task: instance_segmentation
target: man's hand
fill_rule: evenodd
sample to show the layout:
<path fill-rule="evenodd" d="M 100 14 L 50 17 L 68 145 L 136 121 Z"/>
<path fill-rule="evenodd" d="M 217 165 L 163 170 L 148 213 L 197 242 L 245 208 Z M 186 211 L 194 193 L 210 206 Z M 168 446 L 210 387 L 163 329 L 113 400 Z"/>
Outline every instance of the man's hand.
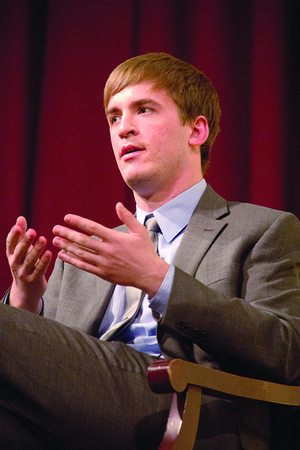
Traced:
<path fill-rule="evenodd" d="M 96 275 L 112 283 L 128 286 L 134 286 L 141 289 L 151 297 L 156 294 L 170 266 L 157 255 L 147 231 L 145 227 L 139 223 L 132 213 L 127 210 L 122 204 L 118 202 L 116 209 L 118 217 L 129 228 L 129 234 L 110 229 L 90 220 L 74 215 L 69 214 L 65 216 L 65 222 L 84 231 L 85 233 L 80 232 L 58 225 L 54 227 L 53 231 L 56 236 L 53 240 L 53 244 L 61 249 L 58 256 L 61 260 L 71 264 L 78 268 Z M 97 236 L 100 240 L 93 239 L 92 235 Z"/>
<path fill-rule="evenodd" d="M 40 300 L 46 289 L 47 283 L 45 278 L 45 274 L 52 257 L 50 250 L 45 251 L 45 247 L 47 242 L 43 236 L 37 238 L 35 230 L 31 229 L 27 229 L 27 223 L 25 217 L 19 217 L 7 237 L 6 244 L 6 253 L 13 278 L 13 282 L 10 294 L 10 305 L 30 311 L 34 313 L 38 312 L 40 308 Z"/>

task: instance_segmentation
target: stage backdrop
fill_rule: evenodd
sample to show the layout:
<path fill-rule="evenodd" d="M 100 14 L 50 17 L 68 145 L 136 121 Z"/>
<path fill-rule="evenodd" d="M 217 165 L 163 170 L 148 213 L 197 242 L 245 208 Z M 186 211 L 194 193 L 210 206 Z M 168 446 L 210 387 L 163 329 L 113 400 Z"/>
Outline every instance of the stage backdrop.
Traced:
<path fill-rule="evenodd" d="M 300 217 L 299 85 L 299 2 L 286 0 L 32 0 L 0 0 L 0 146 L 0 220 L 0 296 L 10 284 L 10 275 L 5 256 L 5 237 L 18 216 L 22 214 L 28 218 L 29 225 L 47 237 L 55 256 L 56 252 L 51 243 L 53 225 L 63 222 L 65 213 L 80 214 L 110 227 L 118 224 L 114 208 L 117 201 L 122 201 L 134 211 L 132 195 L 121 179 L 115 164 L 102 105 L 103 86 L 111 70 L 122 61 L 138 54 L 154 51 L 168 52 L 197 66 L 211 79 L 219 94 L 222 109 L 221 132 L 213 148 L 210 169 L 206 178 L 220 194 L 230 200 L 246 201 L 293 212 Z"/>

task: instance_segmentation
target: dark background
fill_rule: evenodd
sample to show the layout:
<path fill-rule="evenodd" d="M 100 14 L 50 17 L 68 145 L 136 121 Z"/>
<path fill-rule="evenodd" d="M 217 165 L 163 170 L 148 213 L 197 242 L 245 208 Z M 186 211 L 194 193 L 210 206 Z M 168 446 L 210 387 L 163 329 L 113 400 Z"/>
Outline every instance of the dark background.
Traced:
<path fill-rule="evenodd" d="M 116 202 L 121 201 L 134 210 L 132 195 L 124 183 L 115 164 L 102 105 L 102 93 L 106 79 L 115 66 L 132 56 L 152 51 L 168 52 L 195 65 L 209 77 L 218 91 L 222 110 L 221 131 L 213 148 L 211 165 L 206 178 L 218 192 L 229 200 L 246 201 L 293 212 L 300 218 L 300 126 L 299 40 L 300 30 L 299 2 L 285 0 L 18 0 L 0 0 L 0 289 L 0 297 L 11 282 L 5 255 L 5 237 L 18 216 L 22 214 L 28 218 L 29 225 L 49 239 L 49 247 L 54 249 L 51 243 L 53 225 L 62 223 L 65 213 L 79 214 L 111 227 L 119 224 L 114 211 Z"/>

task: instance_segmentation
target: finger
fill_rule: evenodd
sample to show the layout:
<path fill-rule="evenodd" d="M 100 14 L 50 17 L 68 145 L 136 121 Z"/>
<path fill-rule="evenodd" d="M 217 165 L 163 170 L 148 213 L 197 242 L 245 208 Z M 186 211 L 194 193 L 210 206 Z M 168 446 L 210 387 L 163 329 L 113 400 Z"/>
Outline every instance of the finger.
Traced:
<path fill-rule="evenodd" d="M 145 229 L 145 227 L 141 225 L 133 214 L 120 202 L 118 202 L 116 206 L 116 211 L 119 218 L 127 227 L 132 233 L 143 233 Z"/>
<path fill-rule="evenodd" d="M 58 258 L 62 260 L 62 261 L 72 265 L 77 268 L 82 270 L 96 275 L 101 276 L 101 274 L 98 266 L 96 263 L 90 262 L 84 259 L 81 259 L 70 253 L 64 252 L 66 251 L 62 251 L 57 254 Z"/>
<path fill-rule="evenodd" d="M 69 224 L 73 226 L 81 229 L 86 232 L 89 236 L 95 235 L 101 239 L 105 239 L 105 240 L 110 238 L 113 230 L 103 226 L 98 223 L 80 216 L 71 214 L 69 214 L 65 216 L 64 221 Z"/>
<path fill-rule="evenodd" d="M 31 240 L 26 241 L 28 231 L 15 249 L 14 255 L 10 258 L 10 266 L 12 271 L 15 275 L 20 277 L 25 276 L 32 274 L 40 259 L 44 252 L 47 241 L 43 236 L 39 237 L 37 241 L 34 244 L 32 243 L 35 237 L 35 233 L 34 230 L 30 230 L 34 232 Z"/>
<path fill-rule="evenodd" d="M 93 265 L 97 265 L 97 261 L 99 264 L 99 253 L 87 248 L 80 247 L 56 236 L 53 241 L 54 245 L 60 248 L 61 251 L 58 253 L 58 257 L 62 260 L 77 266 L 77 267 L 82 268 L 80 264 L 85 262 Z"/>
<path fill-rule="evenodd" d="M 48 268 L 52 258 L 52 254 L 50 250 L 46 250 L 41 256 L 38 261 L 36 265 L 35 263 L 34 269 L 36 273 L 36 274 L 40 274 L 44 275 L 46 272 Z"/>
<path fill-rule="evenodd" d="M 21 234 L 21 230 L 18 226 L 14 225 L 10 231 L 7 236 L 6 242 L 6 246 L 7 254 L 11 254 L 15 251 L 14 250 L 20 239 Z"/>
<path fill-rule="evenodd" d="M 10 256 L 14 255 L 16 263 L 21 264 L 23 263 L 24 259 L 36 237 L 36 232 L 32 229 L 27 230 L 23 236 L 22 231 L 18 225 L 15 225 L 12 229 L 7 238 L 6 244 L 7 246 L 7 254 L 10 258 Z"/>
<path fill-rule="evenodd" d="M 45 256 L 43 255 L 45 248 L 47 241 L 45 237 L 41 236 L 42 237 L 39 237 L 30 250 L 26 255 L 24 262 L 24 266 L 23 271 L 26 273 L 32 273 L 32 271 L 36 269 L 41 261 L 42 257 L 43 256 L 44 256 L 43 262 L 41 265 L 42 267 L 44 262 L 48 262 L 49 252 L 47 251 Z"/>
<path fill-rule="evenodd" d="M 78 216 L 74 214 L 68 214 L 64 217 L 64 221 L 70 225 L 79 228 L 84 231 L 90 236 L 94 235 L 99 237 L 102 239 L 104 239 L 109 236 L 111 230 L 98 223 L 80 216 Z"/>
<path fill-rule="evenodd" d="M 27 222 L 25 218 L 26 217 L 21 216 L 17 218 L 16 225 L 20 227 L 21 229 L 21 234 L 24 235 L 27 229 Z"/>
<path fill-rule="evenodd" d="M 53 228 L 53 233 L 58 236 L 53 239 L 53 244 L 63 250 L 70 251 L 74 248 L 70 245 L 76 244 L 75 247 L 85 249 L 89 251 L 95 252 L 98 250 L 99 242 L 89 236 L 71 229 L 58 225 Z"/>
<path fill-rule="evenodd" d="M 18 243 L 19 241 L 24 235 L 27 229 L 27 223 L 26 219 L 22 216 L 20 216 L 19 218 L 18 216 L 16 223 L 12 228 L 7 237 L 6 244 L 7 249 L 9 253 L 13 252 L 15 247 Z"/>

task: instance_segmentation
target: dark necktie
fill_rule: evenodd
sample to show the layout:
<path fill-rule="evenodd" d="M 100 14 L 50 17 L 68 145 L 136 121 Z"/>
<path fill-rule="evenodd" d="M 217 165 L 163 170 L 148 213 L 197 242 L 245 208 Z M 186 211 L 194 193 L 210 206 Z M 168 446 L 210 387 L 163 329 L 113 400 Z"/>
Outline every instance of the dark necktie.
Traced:
<path fill-rule="evenodd" d="M 144 293 L 140 289 L 130 286 L 126 286 L 126 308 L 121 320 L 117 323 L 108 329 L 100 338 L 100 340 L 111 340 L 128 326 L 136 316 L 140 308 L 144 295 Z M 158 237 L 159 227 L 155 218 L 152 213 L 151 215 L 146 216 L 145 223 L 146 228 L 150 236 L 152 242 L 157 253 L 158 247 Z"/>

